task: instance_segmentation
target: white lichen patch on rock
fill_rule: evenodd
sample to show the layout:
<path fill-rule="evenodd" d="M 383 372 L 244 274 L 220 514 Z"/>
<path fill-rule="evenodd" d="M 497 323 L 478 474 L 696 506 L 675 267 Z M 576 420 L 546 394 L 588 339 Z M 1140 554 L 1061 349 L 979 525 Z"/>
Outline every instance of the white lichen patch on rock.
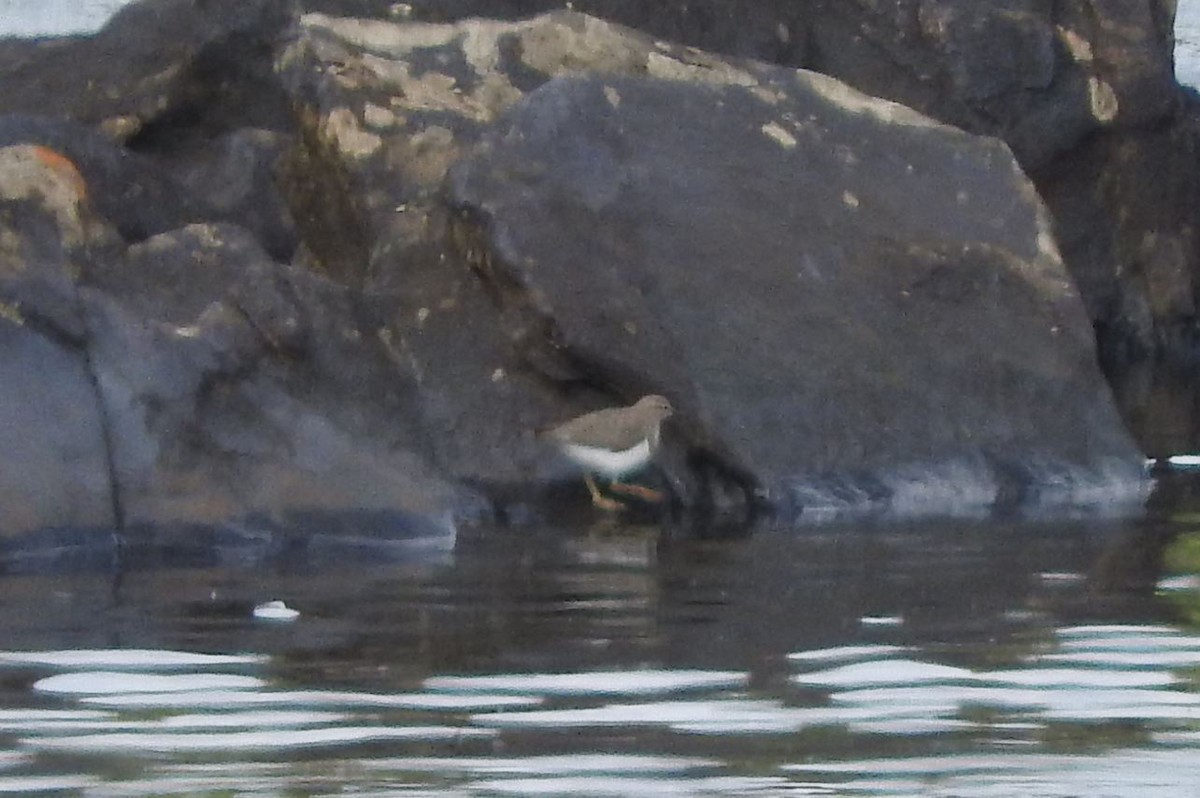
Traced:
<path fill-rule="evenodd" d="M 26 323 L 18 303 L 12 303 L 0 301 L 0 319 L 1 319 L 17 326 L 22 326 Z"/>
<path fill-rule="evenodd" d="M 479 76 L 498 72 L 500 64 L 499 38 L 506 32 L 512 32 L 512 25 L 501 21 L 481 20 L 473 20 L 460 31 L 462 37 L 459 41 L 459 47 L 466 61 Z"/>
<path fill-rule="evenodd" d="M 324 121 L 321 132 L 326 139 L 335 143 L 340 152 L 352 158 L 366 158 L 377 152 L 382 145 L 381 137 L 362 128 L 356 116 L 349 108 L 339 107 L 330 112 Z"/>
<path fill-rule="evenodd" d="M 609 86 L 605 86 L 603 91 L 607 102 L 615 109 L 620 106 L 620 93 L 616 88 Z"/>
<path fill-rule="evenodd" d="M 1095 119 L 1103 123 L 1107 123 L 1115 119 L 1119 111 L 1119 103 L 1113 88 L 1107 83 L 1092 75 L 1088 82 L 1090 105 L 1092 114 Z"/>
<path fill-rule="evenodd" d="M 318 14 L 306 14 L 301 21 L 308 31 L 320 31 L 335 38 L 345 45 L 362 51 L 357 59 L 358 64 L 403 100 L 406 109 L 452 112 L 479 122 L 487 122 L 522 96 L 521 92 L 511 85 L 499 69 L 500 57 L 499 38 L 515 31 L 513 24 L 499 21 L 475 20 L 457 24 L 399 23 L 376 20 L 344 19 Z M 454 76 L 433 69 L 416 76 L 405 59 L 417 50 L 456 47 L 479 79 L 471 92 L 464 91 Z"/>
<path fill-rule="evenodd" d="M 797 140 L 788 130 L 776 122 L 772 121 L 762 125 L 761 129 L 764 135 L 776 142 L 786 149 L 794 149 L 797 145 Z"/>
<path fill-rule="evenodd" d="M 388 129 L 396 126 L 397 122 L 397 117 L 395 113 L 389 109 L 374 103 L 367 102 L 364 106 L 363 116 L 365 124 L 369 127 L 375 129 Z"/>
<path fill-rule="evenodd" d="M 531 68 L 552 75 L 568 71 L 586 70 L 603 74 L 629 74 L 645 64 L 645 55 L 627 31 L 597 18 L 564 13 L 563 18 L 580 24 L 573 24 L 553 18 L 536 18 L 520 25 L 518 29 L 522 47 L 522 61 Z"/>
<path fill-rule="evenodd" d="M 1037 234 L 1037 245 L 1040 253 L 1045 257 L 1061 264 L 1062 262 L 1061 255 L 1051 228 L 1048 223 L 1046 224 L 1039 223 L 1039 228 Z M 1047 214 L 1038 214 L 1044 216 Z"/>
<path fill-rule="evenodd" d="M 393 60 L 365 53 L 361 58 L 361 64 L 382 84 L 379 88 L 391 91 L 403 99 L 403 107 L 409 111 L 431 111 L 448 112 L 481 122 L 491 121 L 495 115 L 520 98 L 521 94 L 498 73 L 489 75 L 469 93 L 462 91 L 454 77 L 443 73 L 430 71 L 414 77 L 407 62 Z"/>
<path fill-rule="evenodd" d="M 6 227 L 0 227 L 0 274 L 13 274 L 27 270 L 28 265 L 24 258 L 20 256 L 22 240 L 14 231 Z"/>
<path fill-rule="evenodd" d="M 1032 257 L 1013 257 L 1013 268 L 1022 274 L 1046 296 L 1060 296 L 1078 293 L 1074 281 L 1070 278 L 1057 243 L 1052 216 L 1033 183 L 1022 170 L 1006 144 L 998 140 L 993 140 L 997 150 L 1008 158 L 1015 188 L 1033 210 L 1034 216 L 1036 254 Z"/>
<path fill-rule="evenodd" d="M 662 79 L 700 83 L 722 86 L 731 85 L 741 86 L 749 88 L 758 86 L 758 79 L 750 73 L 719 61 L 713 61 L 705 63 L 686 63 L 675 58 L 655 52 L 649 52 L 646 58 L 646 70 L 650 76 Z"/>
<path fill-rule="evenodd" d="M 750 87 L 750 92 L 756 97 L 765 103 L 774 106 L 778 105 L 784 102 L 787 98 L 783 92 L 768 86 L 760 85 Z"/>
<path fill-rule="evenodd" d="M 300 21 L 303 28 L 312 31 L 325 31 L 348 43 L 378 54 L 390 56 L 404 56 L 416 49 L 440 47 L 446 46 L 462 33 L 457 26 L 449 24 L 416 23 L 400 24 L 380 20 L 334 17 L 319 13 L 309 13 L 302 16 Z"/>
<path fill-rule="evenodd" d="M 947 127 L 940 123 L 904 105 L 865 94 L 834 78 L 805 70 L 797 70 L 796 75 L 799 82 L 815 91 L 829 101 L 850 112 L 872 116 L 885 123 L 917 127 Z"/>
<path fill-rule="evenodd" d="M 469 98 L 482 113 L 487 113 L 490 120 L 521 99 L 523 95 L 521 91 L 511 84 L 502 74 L 495 73 L 482 76 L 482 80 L 474 89 Z"/>
<path fill-rule="evenodd" d="M 410 157 L 405 159 L 408 164 L 407 176 L 425 185 L 430 185 L 442 179 L 451 166 L 461 155 L 457 139 L 452 131 L 443 126 L 431 125 L 396 145 Z"/>
<path fill-rule="evenodd" d="M 1059 37 L 1074 60 L 1081 63 L 1090 63 L 1095 58 L 1091 44 L 1076 32 L 1060 25 L 1057 29 Z"/>

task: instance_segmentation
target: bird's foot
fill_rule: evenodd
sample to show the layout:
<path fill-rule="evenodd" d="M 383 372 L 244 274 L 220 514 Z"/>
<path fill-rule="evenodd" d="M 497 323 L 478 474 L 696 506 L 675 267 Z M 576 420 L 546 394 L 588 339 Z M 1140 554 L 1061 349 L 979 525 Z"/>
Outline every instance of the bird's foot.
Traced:
<path fill-rule="evenodd" d="M 663 491 L 656 490 L 639 485 L 614 482 L 609 487 L 614 491 L 625 495 L 634 496 L 650 502 L 661 503 L 665 498 Z"/>
<path fill-rule="evenodd" d="M 594 506 L 607 511 L 619 511 L 625 509 L 625 505 L 621 502 L 615 499 L 605 496 L 601 493 L 594 480 L 589 476 L 585 476 L 585 482 L 589 490 Z"/>
<path fill-rule="evenodd" d="M 597 507 L 604 510 L 616 512 L 626 509 L 626 505 L 615 499 L 601 495 L 593 497 L 593 504 Z"/>

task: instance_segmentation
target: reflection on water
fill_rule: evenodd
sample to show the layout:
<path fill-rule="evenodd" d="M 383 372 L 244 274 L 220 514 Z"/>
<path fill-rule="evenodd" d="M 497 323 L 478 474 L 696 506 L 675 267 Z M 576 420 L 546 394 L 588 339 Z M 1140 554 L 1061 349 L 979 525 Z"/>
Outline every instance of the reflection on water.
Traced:
<path fill-rule="evenodd" d="M 118 574 L 89 571 L 52 577 L 17 573 L 0 579 L 0 793 L 94 796 L 691 795 L 1192 795 L 1200 759 L 1200 633 L 1185 626 L 1195 591 L 1188 517 L 1132 523 L 1002 524 L 954 523 L 769 530 L 731 540 L 694 540 L 649 528 L 482 530 L 460 538 L 453 556 L 388 564 L 168 568 L 159 561 Z M 287 624 L 256 617 L 255 607 L 281 599 L 300 614 Z M 1164 548 L 1173 573 L 1160 574 Z"/>

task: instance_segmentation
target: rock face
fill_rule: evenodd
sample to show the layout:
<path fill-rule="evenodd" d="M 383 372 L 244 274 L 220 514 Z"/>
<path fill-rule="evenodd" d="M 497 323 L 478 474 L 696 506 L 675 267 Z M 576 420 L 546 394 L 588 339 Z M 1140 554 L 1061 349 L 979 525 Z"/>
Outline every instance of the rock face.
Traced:
<path fill-rule="evenodd" d="M 983 504 L 1049 485 L 1084 494 L 1138 484 L 1141 467 L 1096 368 L 1088 319 L 1056 251 L 1046 211 L 1004 145 L 947 128 L 900 106 L 869 98 L 827 78 L 670 47 L 583 15 L 561 12 L 523 23 L 405 26 L 311 15 L 283 61 L 289 87 L 307 105 L 323 173 L 342 175 L 319 192 L 340 207 L 360 202 L 358 237 L 375 242 L 367 268 L 349 278 L 403 294 L 386 331 L 414 358 L 435 405 L 425 405 L 438 463 L 461 478 L 516 483 L 539 478 L 537 455 L 519 433 L 536 424 L 549 385 L 582 386 L 628 394 L 665 391 L 681 409 L 693 470 L 710 476 L 722 496 L 759 492 L 791 510 L 899 503 Z M 705 490 L 681 475 L 678 486 L 694 497 Z M 448 218 L 443 190 L 447 169 L 453 218 Z M 401 178 L 383 182 L 384 164 L 394 166 Z M 464 254 L 474 272 L 452 266 Z"/>
<path fill-rule="evenodd" d="M 91 245 L 104 238 L 104 230 L 81 213 L 83 181 L 72 165 L 52 150 L 26 145 L 0 149 L 0 317 L 0 360 L 4 374 L 0 382 L 0 445 L 4 458 L 0 492 L 6 530 L 22 531 L 48 525 L 73 524 L 111 526 L 116 522 L 111 468 L 106 458 L 107 446 L 103 408 L 85 346 L 83 322 L 74 278 Z"/>
<path fill-rule="evenodd" d="M 398 23 L 309 15 L 295 18 L 266 2 L 241 17 L 224 4 L 165 1 L 132 8 L 94 39 L 28 46 L 0 72 L 0 109 L 0 296 L 0 408 L 9 424 L 0 443 L 20 467 L 0 473 L 6 533 L 66 525 L 138 529 L 150 524 L 310 518 L 351 511 L 415 530 L 451 530 L 454 519 L 532 507 L 571 474 L 536 442 L 534 430 L 583 411 L 652 392 L 667 394 L 681 413 L 666 431 L 665 479 L 681 504 L 730 508 L 766 505 L 791 519 L 847 510 L 954 512 L 1048 498 L 1107 503 L 1141 495 L 1142 459 L 1122 427 L 1098 370 L 1085 306 L 1060 259 L 1048 213 L 1006 145 L 860 93 L 826 76 L 674 46 L 579 13 L 559 12 L 522 22 Z M 130 82 L 129 93 L 64 89 L 45 105 L 68 119 L 37 118 L 35 65 L 51 74 L 82 55 L 111 53 L 149 28 L 171 41 L 135 46 L 156 55 L 99 73 L 95 86 Z"/>
<path fill-rule="evenodd" d="M 412 430 L 389 378 L 394 366 L 384 353 L 350 326 L 352 297 L 341 287 L 270 260 L 252 236 L 239 226 L 190 225 L 126 248 L 113 229 L 91 214 L 80 173 L 56 152 L 29 144 L 0 148 L 2 270 L 0 274 L 0 344 L 4 349 L 2 445 L 7 464 L 0 485 L 7 534 L 44 527 L 81 526 L 133 528 L 150 523 L 213 523 L 257 515 L 278 522 L 297 512 L 382 510 L 442 523 L 444 536 L 452 519 L 477 511 L 478 502 L 469 492 L 446 483 L 402 443 Z M 352 403 L 355 396 L 371 391 L 371 405 Z"/>
<path fill-rule="evenodd" d="M 491 246 L 482 266 L 489 280 L 510 286 L 508 302 L 555 332 L 555 340 L 596 379 L 617 382 L 624 371 L 651 375 L 666 393 L 680 397 L 711 456 L 754 479 L 776 503 L 808 512 L 858 503 L 990 503 L 1006 491 L 1056 484 L 1081 494 L 1136 480 L 1136 459 L 1093 360 L 1090 327 L 1056 251 L 1045 211 L 1004 145 L 931 123 L 906 109 L 866 98 L 821 77 L 767 71 L 750 85 L 687 85 L 641 78 L 557 78 L 528 95 L 453 176 L 453 198 L 476 215 Z"/>
<path fill-rule="evenodd" d="M 1192 350 L 1186 332 L 1194 325 L 1200 250 L 1193 213 L 1200 186 L 1191 157 L 1197 147 L 1193 102 L 1173 79 L 1172 52 L 1175 0 L 1132 0 L 1125 2 L 1034 3 L 1022 0 L 980 3 L 967 0 L 898 0 L 886 3 L 847 0 L 695 0 L 685 3 L 644 3 L 639 0 L 575 0 L 573 9 L 632 26 L 662 38 L 713 51 L 832 75 L 866 93 L 900 102 L 948 124 L 1005 140 L 1050 207 L 1064 260 L 1081 288 L 1088 312 L 1106 344 L 1119 351 Z M 556 0 L 416 0 L 404 5 L 409 19 L 440 22 L 474 16 L 517 18 L 562 7 Z M 394 18 L 396 5 L 380 0 L 303 0 L 305 8 L 330 13 Z"/>
<path fill-rule="evenodd" d="M 808 40 L 811 44 L 801 65 L 838 77 L 867 92 L 904 102 L 951 124 L 1004 139 L 1049 204 L 1064 259 L 1080 287 L 1091 319 L 1110 348 L 1136 352 L 1178 348 L 1180 333 L 1194 325 L 1200 249 L 1193 212 L 1200 187 L 1192 162 L 1197 145 L 1186 93 L 1175 83 L 1172 64 L 1174 0 L 1040 4 L 1020 2 L 974 3 L 950 0 L 915 2 L 889 4 L 820 2 Z"/>

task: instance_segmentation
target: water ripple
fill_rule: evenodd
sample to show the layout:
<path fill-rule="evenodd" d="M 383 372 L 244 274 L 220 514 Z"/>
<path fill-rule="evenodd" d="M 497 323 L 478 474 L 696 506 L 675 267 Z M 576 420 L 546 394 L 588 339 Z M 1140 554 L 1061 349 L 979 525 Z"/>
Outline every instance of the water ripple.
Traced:
<path fill-rule="evenodd" d="M 606 672 L 504 674 L 467 676 L 443 676 L 426 679 L 423 687 L 432 691 L 513 693 L 570 696 L 603 695 L 636 695 L 740 687 L 748 681 L 748 674 L 731 671 L 670 670 L 607 671 Z"/>

